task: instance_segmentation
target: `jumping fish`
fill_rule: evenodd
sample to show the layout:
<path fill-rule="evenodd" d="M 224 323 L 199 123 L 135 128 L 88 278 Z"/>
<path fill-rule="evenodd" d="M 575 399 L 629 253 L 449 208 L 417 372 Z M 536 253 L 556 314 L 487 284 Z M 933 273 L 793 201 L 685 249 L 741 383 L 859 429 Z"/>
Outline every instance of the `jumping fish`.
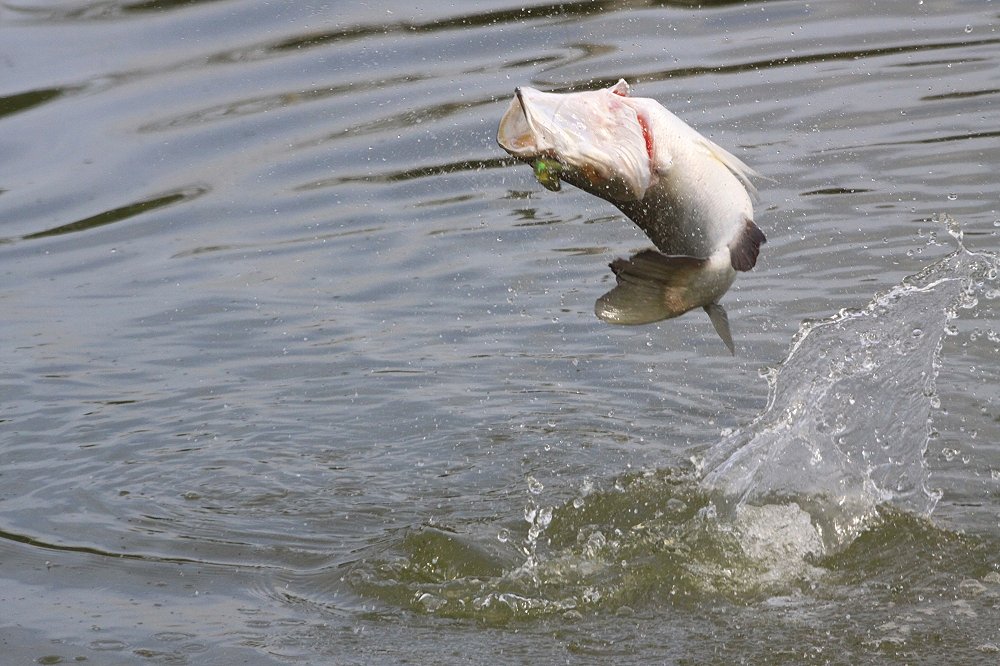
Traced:
<path fill-rule="evenodd" d="M 737 272 L 753 269 L 765 236 L 753 220 L 752 199 L 757 193 L 749 178 L 760 176 L 739 159 L 704 137 L 653 99 L 633 97 L 624 78 L 608 89 L 561 94 L 520 87 L 500 122 L 497 141 L 511 155 L 533 165 L 536 177 L 546 189 L 558 191 L 562 180 L 614 204 L 648 236 L 659 251 L 649 250 L 610 263 L 618 285 L 598 300 L 594 309 L 599 318 L 615 324 L 642 324 L 677 316 L 697 307 L 704 308 L 729 351 L 735 352 L 726 312 L 718 301 L 734 282 Z"/>

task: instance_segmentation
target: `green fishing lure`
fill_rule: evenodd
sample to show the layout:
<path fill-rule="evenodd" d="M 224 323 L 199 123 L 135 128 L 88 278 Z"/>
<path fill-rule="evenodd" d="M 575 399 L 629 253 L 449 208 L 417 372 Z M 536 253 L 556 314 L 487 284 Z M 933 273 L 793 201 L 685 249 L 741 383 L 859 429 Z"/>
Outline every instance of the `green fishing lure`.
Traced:
<path fill-rule="evenodd" d="M 536 178 L 542 186 L 551 191 L 559 191 L 561 186 L 560 175 L 562 165 L 556 160 L 545 158 L 540 158 L 534 162 L 533 167 Z"/>

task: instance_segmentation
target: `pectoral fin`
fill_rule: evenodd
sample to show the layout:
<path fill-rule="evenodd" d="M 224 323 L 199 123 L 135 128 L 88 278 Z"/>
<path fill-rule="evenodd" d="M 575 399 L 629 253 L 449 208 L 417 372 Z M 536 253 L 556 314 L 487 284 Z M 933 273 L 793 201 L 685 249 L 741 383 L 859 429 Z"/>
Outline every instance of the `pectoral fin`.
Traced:
<path fill-rule="evenodd" d="M 766 242 L 766 238 L 764 234 L 751 219 L 747 218 L 744 221 L 744 227 L 728 245 L 730 252 L 730 259 L 732 267 L 738 271 L 749 271 L 754 267 L 760 250 L 760 245 Z"/>
<path fill-rule="evenodd" d="M 727 312 L 719 303 L 712 303 L 704 306 L 704 309 L 710 318 L 716 331 L 733 356 L 735 354 L 735 348 L 729 324 Z"/>

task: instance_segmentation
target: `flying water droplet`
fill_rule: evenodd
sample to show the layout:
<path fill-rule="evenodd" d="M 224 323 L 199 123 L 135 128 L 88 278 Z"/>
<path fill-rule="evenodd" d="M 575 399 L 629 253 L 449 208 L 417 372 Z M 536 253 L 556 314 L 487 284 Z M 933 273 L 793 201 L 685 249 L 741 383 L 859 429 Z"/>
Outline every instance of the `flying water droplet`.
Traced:
<path fill-rule="evenodd" d="M 539 481 L 532 476 L 528 476 L 526 480 L 527 480 L 528 488 L 529 492 L 534 495 L 538 495 L 542 493 L 544 489 L 544 485 Z"/>

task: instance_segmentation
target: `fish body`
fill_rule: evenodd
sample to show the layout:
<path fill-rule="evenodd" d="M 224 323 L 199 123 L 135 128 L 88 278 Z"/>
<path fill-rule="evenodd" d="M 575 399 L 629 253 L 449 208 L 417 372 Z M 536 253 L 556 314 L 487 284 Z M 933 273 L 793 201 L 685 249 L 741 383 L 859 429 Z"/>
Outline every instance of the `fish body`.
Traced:
<path fill-rule="evenodd" d="M 612 203 L 643 230 L 659 251 L 660 260 L 641 254 L 612 264 L 620 291 L 615 297 L 610 293 L 598 301 L 596 311 L 601 318 L 614 323 L 646 323 L 678 315 L 697 307 L 705 307 L 727 345 L 732 349 L 725 312 L 717 302 L 734 281 L 738 271 L 753 269 L 765 236 L 753 221 L 752 199 L 757 193 L 749 178 L 759 175 L 737 158 L 697 132 L 653 99 L 629 97 L 629 85 L 622 79 L 611 88 L 574 93 L 548 93 L 525 87 L 520 87 L 498 126 L 498 144 L 512 155 L 534 165 L 537 178 L 549 190 L 559 189 L 552 179 L 562 180 Z M 644 313 L 628 309 L 658 304 Z"/>

